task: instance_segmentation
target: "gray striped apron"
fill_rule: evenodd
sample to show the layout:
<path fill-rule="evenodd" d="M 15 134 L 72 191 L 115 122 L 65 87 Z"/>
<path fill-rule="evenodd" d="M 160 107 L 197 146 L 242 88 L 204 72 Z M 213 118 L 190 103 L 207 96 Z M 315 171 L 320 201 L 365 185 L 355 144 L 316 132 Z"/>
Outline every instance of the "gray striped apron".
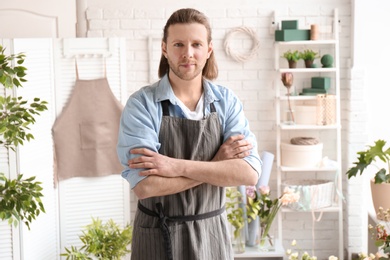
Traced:
<path fill-rule="evenodd" d="M 179 193 L 160 197 L 154 197 L 140 200 L 133 225 L 132 259 L 141 260 L 225 260 L 234 259 L 227 227 L 226 211 L 224 210 L 225 200 L 225 188 L 202 183 L 201 185 Z M 219 119 L 213 104 L 210 105 L 211 111 L 210 115 L 201 120 L 192 120 L 169 116 L 169 101 L 162 101 L 163 115 L 159 137 L 161 145 L 159 152 L 170 157 L 201 161 L 210 161 L 218 150 L 222 142 L 222 133 Z"/>

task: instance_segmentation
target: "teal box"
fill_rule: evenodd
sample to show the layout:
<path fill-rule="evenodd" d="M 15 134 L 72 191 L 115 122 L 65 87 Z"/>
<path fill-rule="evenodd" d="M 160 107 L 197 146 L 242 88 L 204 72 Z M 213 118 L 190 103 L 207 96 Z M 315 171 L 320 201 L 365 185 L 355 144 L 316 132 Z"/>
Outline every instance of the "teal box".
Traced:
<path fill-rule="evenodd" d="M 325 94 L 328 92 L 324 89 L 320 89 L 310 88 L 303 88 L 302 91 L 305 94 L 311 93 L 312 94 Z"/>
<path fill-rule="evenodd" d="M 329 77 L 312 77 L 311 80 L 311 87 L 315 89 L 318 89 L 329 90 L 331 82 L 331 78 Z"/>
<path fill-rule="evenodd" d="M 298 20 L 286 20 L 282 21 L 282 30 L 293 29 L 298 29 Z"/>
<path fill-rule="evenodd" d="M 286 30 L 276 30 L 275 33 L 275 41 L 297 41 L 310 40 L 310 30 L 303 30 L 290 29 Z"/>

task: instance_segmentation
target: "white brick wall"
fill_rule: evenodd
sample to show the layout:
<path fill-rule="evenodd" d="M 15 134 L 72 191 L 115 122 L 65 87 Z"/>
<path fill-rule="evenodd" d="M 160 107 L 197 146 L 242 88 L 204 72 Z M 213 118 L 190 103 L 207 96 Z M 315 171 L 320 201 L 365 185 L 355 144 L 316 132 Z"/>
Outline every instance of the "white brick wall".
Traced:
<path fill-rule="evenodd" d="M 362 74 L 358 71 L 350 71 L 348 65 L 351 58 L 351 0 L 334 1 L 328 0 L 313 1 L 309 0 L 295 1 L 221 1 L 197 0 L 196 4 L 187 4 L 187 7 L 198 8 L 210 18 L 213 30 L 214 47 L 220 71 L 217 82 L 233 89 L 243 102 L 246 114 L 250 121 L 251 128 L 257 136 L 260 150 L 275 152 L 274 104 L 273 35 L 269 34 L 273 12 L 284 19 L 298 19 L 302 28 L 308 27 L 310 23 L 319 23 L 323 25 L 330 25 L 333 8 L 338 8 L 341 24 L 340 42 L 343 140 L 343 172 L 350 165 L 356 151 L 365 143 L 367 135 L 364 131 L 366 114 L 364 106 L 362 108 L 363 90 Z M 163 27 L 168 16 L 175 10 L 184 6 L 176 4 L 163 4 L 158 1 L 146 0 L 134 0 L 134 7 L 128 4 L 121 6 L 120 1 L 116 1 L 108 8 L 91 2 L 86 14 L 88 21 L 88 37 L 99 37 L 118 36 L 127 38 L 128 90 L 129 94 L 149 83 L 148 44 L 148 36 L 161 36 Z M 353 185 L 344 180 L 344 194 L 347 200 L 344 215 L 345 249 L 349 251 L 348 258 L 352 252 L 362 252 L 362 224 L 364 220 L 361 199 L 361 181 L 355 180 Z M 223 43 L 225 34 L 231 29 L 238 26 L 247 26 L 253 28 L 259 36 L 261 47 L 255 59 L 242 63 L 237 63 L 225 54 Z M 294 239 L 299 240 L 300 247 L 310 252 L 313 244 L 312 235 L 312 214 L 302 213 L 291 213 L 283 215 L 284 243 L 285 248 L 290 248 L 289 243 Z M 336 213 L 323 214 L 322 220 L 315 224 L 315 252 L 319 259 L 326 259 L 328 255 L 338 255 L 338 225 Z M 152 71 L 153 76 L 157 78 L 157 67 L 160 55 L 160 43 L 157 39 L 153 44 L 152 62 L 156 71 Z M 134 214 L 136 203 L 133 195 L 132 210 Z M 275 183 L 274 176 L 270 183 Z"/>

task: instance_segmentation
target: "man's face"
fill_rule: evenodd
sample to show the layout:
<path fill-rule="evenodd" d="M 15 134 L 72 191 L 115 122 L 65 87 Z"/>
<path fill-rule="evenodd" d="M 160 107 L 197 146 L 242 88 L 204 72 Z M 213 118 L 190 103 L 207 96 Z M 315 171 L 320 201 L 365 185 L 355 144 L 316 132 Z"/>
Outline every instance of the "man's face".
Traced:
<path fill-rule="evenodd" d="M 177 24 L 171 25 L 168 29 L 167 43 L 162 42 L 162 50 L 163 54 L 167 59 L 172 73 L 170 73 L 170 77 L 177 77 L 183 80 L 191 80 L 201 75 L 203 69 L 212 51 L 212 43 L 208 44 L 207 39 L 208 38 L 207 31 L 204 25 L 197 23 L 193 23 L 189 24 Z"/>

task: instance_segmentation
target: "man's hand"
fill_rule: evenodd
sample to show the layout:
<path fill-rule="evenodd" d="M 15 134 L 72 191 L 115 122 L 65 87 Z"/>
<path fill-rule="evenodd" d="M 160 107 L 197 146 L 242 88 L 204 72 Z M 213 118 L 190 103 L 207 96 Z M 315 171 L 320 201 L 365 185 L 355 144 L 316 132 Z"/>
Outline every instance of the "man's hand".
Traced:
<path fill-rule="evenodd" d="M 217 153 L 212 160 L 213 161 L 218 161 L 232 159 L 243 158 L 249 155 L 250 155 L 250 151 L 253 147 L 251 143 L 248 141 L 243 139 L 246 137 L 243 135 L 235 135 L 237 136 L 232 136 L 227 139 L 220 147 Z"/>
<path fill-rule="evenodd" d="M 151 150 L 144 148 L 137 148 L 130 151 L 131 154 L 139 154 L 140 156 L 129 160 L 128 163 L 129 167 L 135 169 L 147 169 L 138 173 L 141 176 L 157 175 L 165 177 L 179 177 L 180 173 L 179 164 L 174 162 L 178 161 L 174 158 L 172 158 L 160 154 Z"/>

